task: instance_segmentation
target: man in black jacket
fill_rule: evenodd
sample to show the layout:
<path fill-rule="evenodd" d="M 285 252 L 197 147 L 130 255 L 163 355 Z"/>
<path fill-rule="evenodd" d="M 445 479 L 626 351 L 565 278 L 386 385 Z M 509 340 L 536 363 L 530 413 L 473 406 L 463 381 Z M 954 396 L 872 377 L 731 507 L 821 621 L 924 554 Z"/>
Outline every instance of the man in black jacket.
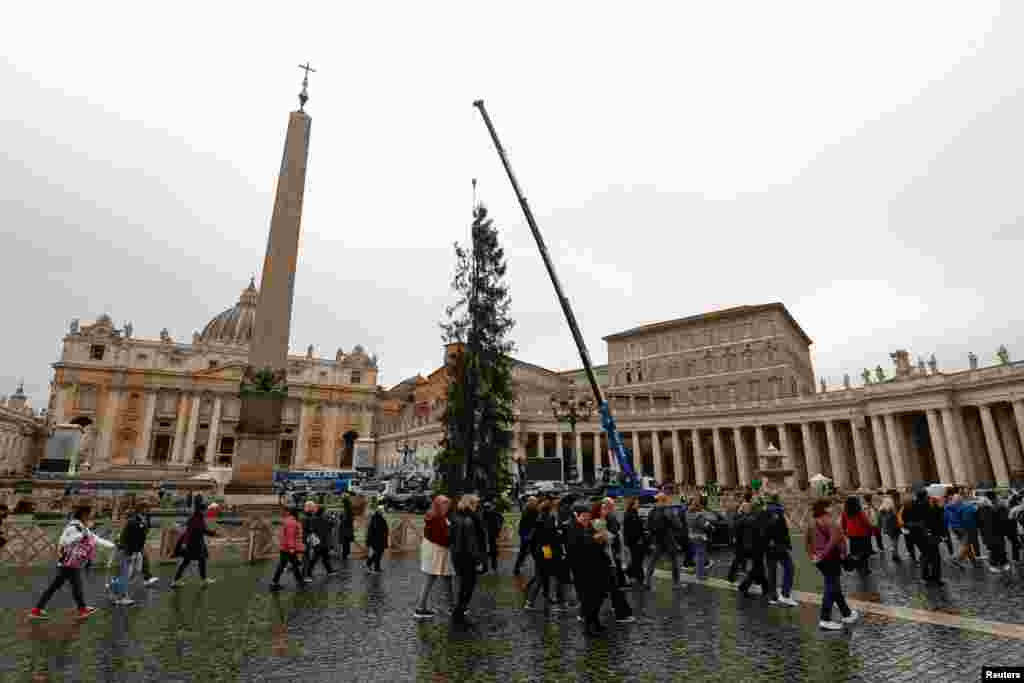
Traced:
<path fill-rule="evenodd" d="M 727 575 L 729 583 L 735 583 L 738 571 L 746 572 L 747 561 L 751 550 L 752 528 L 751 503 L 745 502 L 740 505 L 733 522 L 734 556 Z"/>
<path fill-rule="evenodd" d="M 749 589 L 755 581 L 761 586 L 762 595 L 770 600 L 774 598 L 774 586 L 770 587 L 766 576 L 764 563 L 767 546 L 770 519 L 764 515 L 764 503 L 759 500 L 752 503 L 743 503 L 750 508 L 748 520 L 744 528 L 744 535 L 743 542 L 745 555 L 751 562 L 750 570 L 738 587 L 738 591 L 745 597 L 749 595 Z"/>
<path fill-rule="evenodd" d="M 574 504 L 573 511 L 576 521 L 568 528 L 568 540 L 569 558 L 575 579 L 576 590 L 581 602 L 580 618 L 583 622 L 588 635 L 599 635 L 606 630 L 599 620 L 600 609 L 606 594 L 610 579 L 610 564 L 605 558 L 605 548 L 595 536 L 592 526 L 592 507 L 583 501 Z"/>
<path fill-rule="evenodd" d="M 770 604 L 787 607 L 795 607 L 799 604 L 790 596 L 794 581 L 794 566 L 791 554 L 791 539 L 781 499 L 777 493 L 769 494 L 767 506 L 762 514 L 765 519 L 763 525 L 765 541 L 765 555 Z M 783 573 L 781 598 L 778 593 L 777 568 L 782 565 Z"/>
<path fill-rule="evenodd" d="M 313 503 L 308 503 L 316 508 L 312 515 L 307 514 L 304 523 L 304 531 L 306 531 L 306 540 L 308 561 L 306 565 L 305 574 L 307 578 L 311 578 L 317 563 L 322 561 L 328 576 L 337 574 L 330 561 L 330 546 L 329 541 L 333 529 L 331 520 L 325 516 L 324 508 Z"/>
<path fill-rule="evenodd" d="M 648 528 L 651 534 L 654 546 L 653 553 L 648 565 L 644 586 L 649 591 L 652 587 L 651 580 L 658 561 L 665 555 L 671 559 L 673 584 L 674 588 L 680 588 L 684 585 L 681 583 L 678 556 L 679 549 L 678 540 L 681 535 L 681 520 L 669 506 L 670 498 L 667 494 L 657 494 L 656 499 L 656 508 L 650 512 L 648 519 Z"/>
<path fill-rule="evenodd" d="M 497 570 L 498 540 L 504 521 L 503 515 L 497 511 L 494 503 L 489 501 L 485 504 L 483 518 L 486 529 L 488 553 L 491 564 L 491 569 L 496 572 Z"/>
<path fill-rule="evenodd" d="M 466 617 L 468 608 L 476 583 L 479 571 L 486 568 L 486 540 L 482 530 L 482 522 L 478 521 L 479 498 L 473 494 L 460 497 L 456 513 L 451 517 L 450 537 L 451 541 L 450 550 L 452 563 L 458 578 L 458 601 L 452 616 L 454 623 L 468 625 Z"/>

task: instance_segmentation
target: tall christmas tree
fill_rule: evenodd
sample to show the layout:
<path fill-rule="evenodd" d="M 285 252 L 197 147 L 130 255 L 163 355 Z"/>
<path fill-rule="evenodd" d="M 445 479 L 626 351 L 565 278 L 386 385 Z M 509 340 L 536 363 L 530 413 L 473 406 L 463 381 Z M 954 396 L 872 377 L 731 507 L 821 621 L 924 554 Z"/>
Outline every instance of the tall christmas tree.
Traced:
<path fill-rule="evenodd" d="M 445 418 L 446 436 L 436 463 L 440 488 L 449 493 L 477 491 L 489 494 L 501 493 L 509 482 L 508 455 L 508 437 L 515 419 L 513 409 L 514 398 L 510 356 L 515 344 L 507 338 L 515 323 L 509 315 L 511 301 L 508 287 L 504 280 L 506 265 L 497 230 L 482 204 L 475 208 L 470 251 L 455 243 L 456 266 L 452 287 L 458 298 L 454 304 L 445 309 L 447 320 L 441 323 L 444 342 L 459 345 L 455 360 L 448 364 L 449 380 L 448 398 Z"/>

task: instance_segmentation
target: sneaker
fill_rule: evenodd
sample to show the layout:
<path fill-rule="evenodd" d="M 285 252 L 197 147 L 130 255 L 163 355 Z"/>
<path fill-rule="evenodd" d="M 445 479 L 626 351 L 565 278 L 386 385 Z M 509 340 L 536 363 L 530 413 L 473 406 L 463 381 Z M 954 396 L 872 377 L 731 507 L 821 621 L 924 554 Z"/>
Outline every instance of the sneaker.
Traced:
<path fill-rule="evenodd" d="M 523 605 L 523 610 L 531 610 L 535 609 L 535 607 L 533 603 L 529 601 L 528 601 Z"/>
<path fill-rule="evenodd" d="M 998 574 L 1002 573 L 1003 569 L 994 566 L 990 566 L 989 569 L 990 573 L 997 574 Z"/>
<path fill-rule="evenodd" d="M 215 583 L 216 583 L 217 579 L 215 578 L 207 578 L 203 580 L 203 584 L 206 585 L 211 585 Z"/>
<path fill-rule="evenodd" d="M 115 604 L 122 606 L 129 606 L 135 604 L 134 600 L 126 596 L 115 601 Z"/>
<path fill-rule="evenodd" d="M 339 572 L 336 570 L 332 570 L 327 573 L 327 576 L 331 577 L 334 576 L 338 575 Z"/>
<path fill-rule="evenodd" d="M 582 616 L 578 615 L 577 616 L 576 618 L 578 622 L 583 623 L 584 623 L 584 620 Z"/>
<path fill-rule="evenodd" d="M 282 590 L 282 585 L 278 583 L 271 583 L 269 586 L 269 590 L 274 591 L 278 591 Z"/>
<path fill-rule="evenodd" d="M 78 610 L 77 618 L 82 619 L 87 618 L 97 611 L 98 611 L 96 607 L 88 606 Z"/>
<path fill-rule="evenodd" d="M 618 618 L 616 619 L 616 623 L 620 624 L 624 624 L 635 623 L 637 620 L 635 616 L 629 614 L 629 616 Z"/>
<path fill-rule="evenodd" d="M 155 585 L 155 584 L 159 582 L 160 579 L 157 577 L 152 577 L 150 578 L 145 580 L 144 585 L 149 586 Z"/>
<path fill-rule="evenodd" d="M 47 619 L 48 615 L 45 611 L 39 608 L 32 608 L 29 615 L 29 619 Z"/>
<path fill-rule="evenodd" d="M 842 630 L 842 624 L 838 622 L 832 621 L 819 621 L 819 628 L 832 631 Z"/>
<path fill-rule="evenodd" d="M 315 581 L 311 578 L 307 577 L 303 579 L 303 583 L 308 584 L 314 583 L 312 582 Z"/>
<path fill-rule="evenodd" d="M 798 607 L 799 603 L 795 600 L 789 596 L 784 596 L 779 598 L 778 602 L 783 605 L 791 607 Z"/>
<path fill-rule="evenodd" d="M 713 560 L 709 559 L 707 559 L 705 565 L 705 570 L 711 569 L 714 565 L 715 564 Z"/>
<path fill-rule="evenodd" d="M 175 581 L 174 581 L 169 585 L 173 588 L 177 588 L 182 586 L 185 585 L 186 581 L 185 579 L 180 579 Z"/>
<path fill-rule="evenodd" d="M 435 617 L 435 612 L 432 610 L 422 610 L 416 609 L 413 614 L 415 619 L 429 619 Z"/>
<path fill-rule="evenodd" d="M 852 610 L 848 616 L 842 617 L 841 621 L 845 624 L 851 624 L 856 622 L 860 618 L 860 613 L 856 610 Z"/>
<path fill-rule="evenodd" d="M 776 598 L 773 598 L 768 601 L 768 605 L 775 606 L 784 606 L 784 604 L 780 600 Z"/>

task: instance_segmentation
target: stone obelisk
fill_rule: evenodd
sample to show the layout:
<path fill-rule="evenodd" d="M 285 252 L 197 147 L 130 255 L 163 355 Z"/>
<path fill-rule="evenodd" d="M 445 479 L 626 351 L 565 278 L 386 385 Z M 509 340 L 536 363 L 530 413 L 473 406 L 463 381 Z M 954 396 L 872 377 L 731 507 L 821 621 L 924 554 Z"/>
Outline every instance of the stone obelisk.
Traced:
<path fill-rule="evenodd" d="M 225 487 L 226 494 L 258 499 L 272 493 L 273 473 L 282 426 L 282 411 L 287 394 L 287 359 L 303 200 L 311 124 L 311 117 L 304 111 L 310 68 L 307 63 L 300 96 L 300 109 L 290 113 L 258 297 L 253 335 L 250 344 L 248 364 L 240 386 L 241 408 L 236 434 L 238 444 L 234 460 L 232 482 Z"/>

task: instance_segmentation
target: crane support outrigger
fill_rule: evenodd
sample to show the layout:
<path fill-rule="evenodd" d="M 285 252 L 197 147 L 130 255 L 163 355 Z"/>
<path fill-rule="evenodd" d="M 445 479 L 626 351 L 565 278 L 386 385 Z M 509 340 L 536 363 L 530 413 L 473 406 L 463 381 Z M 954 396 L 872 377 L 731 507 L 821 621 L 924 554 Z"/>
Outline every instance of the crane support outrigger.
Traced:
<path fill-rule="evenodd" d="M 578 350 L 601 417 L 602 426 L 607 434 L 609 448 L 615 456 L 621 472 L 621 486 L 609 490 L 609 495 L 632 496 L 653 496 L 657 491 L 642 488 L 640 482 L 617 427 L 608 402 L 595 376 L 589 354 L 570 304 L 564 293 L 543 239 L 528 203 L 519 186 L 483 101 L 477 100 L 472 103 L 480 112 L 535 240 Z"/>

